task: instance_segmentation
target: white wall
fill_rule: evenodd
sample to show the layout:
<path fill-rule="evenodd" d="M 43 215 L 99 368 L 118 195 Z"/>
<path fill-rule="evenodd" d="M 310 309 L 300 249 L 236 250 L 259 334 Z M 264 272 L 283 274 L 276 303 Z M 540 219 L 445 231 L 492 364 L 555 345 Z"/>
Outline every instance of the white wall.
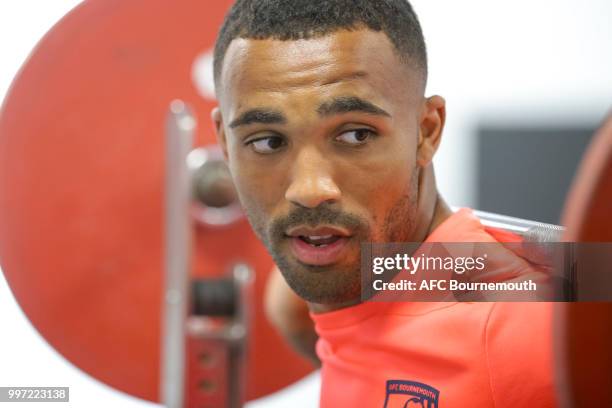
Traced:
<path fill-rule="evenodd" d="M 475 205 L 474 131 L 478 121 L 498 120 L 535 126 L 553 120 L 562 125 L 573 123 L 596 125 L 612 105 L 612 0 L 515 0 L 511 1 L 469 0 L 457 1 L 413 0 L 412 4 L 420 17 L 429 50 L 430 79 L 427 93 L 443 95 L 447 100 L 447 124 L 441 148 L 435 161 L 439 185 L 443 193 L 452 205 Z"/>

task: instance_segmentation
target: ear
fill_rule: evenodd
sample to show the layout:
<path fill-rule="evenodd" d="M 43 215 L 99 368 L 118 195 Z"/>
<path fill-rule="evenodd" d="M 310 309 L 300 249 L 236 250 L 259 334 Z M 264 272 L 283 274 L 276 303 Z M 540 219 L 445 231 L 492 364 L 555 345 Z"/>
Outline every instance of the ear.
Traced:
<path fill-rule="evenodd" d="M 224 158 L 227 163 L 228 160 L 228 155 L 226 134 L 225 133 L 223 124 L 223 120 L 220 109 L 217 105 L 211 112 L 211 118 L 213 122 L 215 132 L 217 137 L 217 141 L 223 152 Z"/>
<path fill-rule="evenodd" d="M 420 118 L 418 147 L 417 154 L 417 162 L 423 169 L 431 163 L 440 143 L 445 122 L 446 115 L 445 100 L 440 96 L 436 95 L 426 99 L 423 105 Z"/>

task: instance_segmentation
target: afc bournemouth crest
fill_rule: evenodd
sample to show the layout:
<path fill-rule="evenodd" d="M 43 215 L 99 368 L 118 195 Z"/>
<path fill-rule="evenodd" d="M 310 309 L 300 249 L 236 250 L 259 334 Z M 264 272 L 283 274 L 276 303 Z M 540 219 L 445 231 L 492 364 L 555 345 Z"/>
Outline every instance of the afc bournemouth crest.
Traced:
<path fill-rule="evenodd" d="M 432 387 L 418 382 L 397 380 L 389 380 L 386 384 L 386 396 L 384 408 L 438 408 L 439 391 Z"/>

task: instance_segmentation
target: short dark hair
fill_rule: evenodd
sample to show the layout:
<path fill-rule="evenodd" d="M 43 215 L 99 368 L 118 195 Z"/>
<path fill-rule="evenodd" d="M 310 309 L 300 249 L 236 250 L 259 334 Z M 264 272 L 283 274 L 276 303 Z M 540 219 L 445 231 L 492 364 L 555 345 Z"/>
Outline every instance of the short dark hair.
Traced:
<path fill-rule="evenodd" d="M 402 61 L 411 63 L 421 71 L 425 83 L 427 75 L 427 57 L 425 44 L 419 21 L 408 0 L 237 0 L 228 13 L 218 35 L 214 52 L 214 72 L 215 84 L 219 80 L 225 54 L 231 42 L 236 38 L 261 39 L 294 40 L 316 38 L 343 29 L 352 30 L 366 27 L 374 31 L 386 33 Z"/>

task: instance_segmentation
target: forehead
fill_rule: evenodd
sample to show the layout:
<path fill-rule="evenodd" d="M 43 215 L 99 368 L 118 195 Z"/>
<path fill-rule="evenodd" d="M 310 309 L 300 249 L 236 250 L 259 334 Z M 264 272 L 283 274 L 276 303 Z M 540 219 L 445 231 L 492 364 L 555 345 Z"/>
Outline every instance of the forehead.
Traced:
<path fill-rule="evenodd" d="M 228 48 L 223 64 L 219 87 L 219 95 L 222 105 L 234 105 L 243 102 L 250 97 L 255 98 L 262 95 L 296 93 L 312 91 L 320 94 L 332 89 L 354 93 L 361 93 L 365 97 L 390 100 L 409 97 L 416 98 L 420 88 L 419 76 L 417 72 L 401 61 L 389 39 L 384 33 L 364 29 L 354 31 L 342 30 L 323 36 L 304 40 L 286 41 L 271 39 L 260 40 L 239 38 L 233 41 Z"/>

